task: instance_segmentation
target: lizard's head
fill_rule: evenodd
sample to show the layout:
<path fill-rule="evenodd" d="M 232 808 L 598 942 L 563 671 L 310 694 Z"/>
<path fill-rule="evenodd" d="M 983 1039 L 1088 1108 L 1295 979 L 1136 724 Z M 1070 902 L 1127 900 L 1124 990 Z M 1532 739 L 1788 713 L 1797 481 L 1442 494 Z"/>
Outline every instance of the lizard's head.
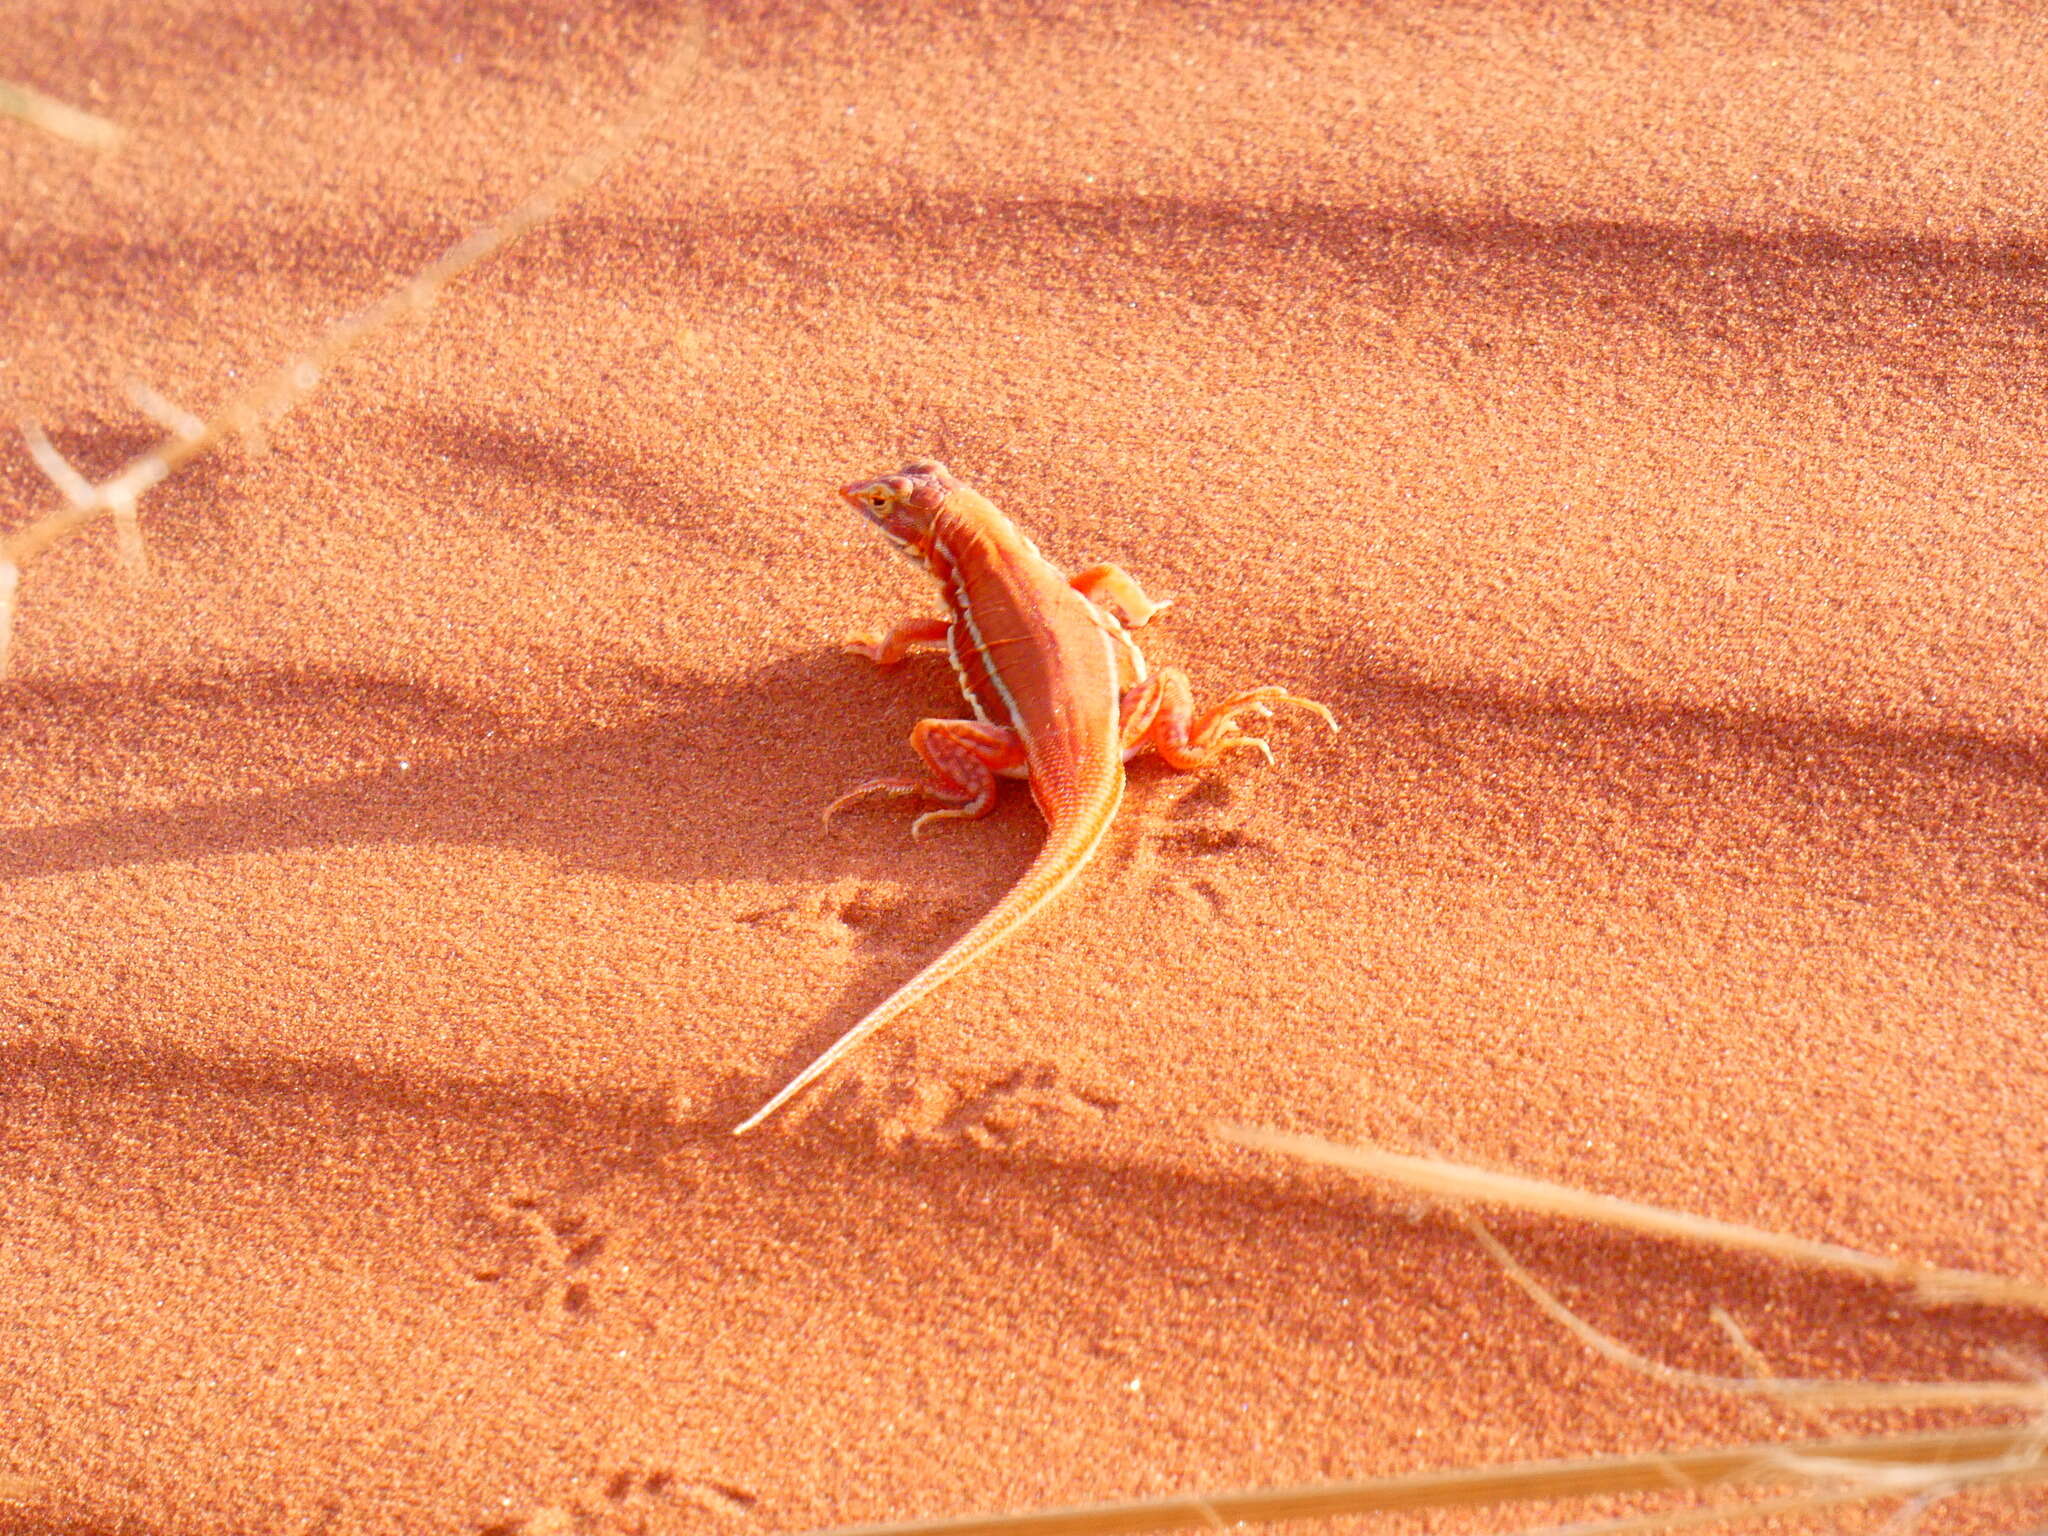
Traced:
<path fill-rule="evenodd" d="M 926 564 L 933 520 L 949 493 L 959 484 L 942 463 L 921 460 L 891 474 L 842 487 L 839 494 L 858 512 L 876 526 L 900 552 L 920 564 Z"/>

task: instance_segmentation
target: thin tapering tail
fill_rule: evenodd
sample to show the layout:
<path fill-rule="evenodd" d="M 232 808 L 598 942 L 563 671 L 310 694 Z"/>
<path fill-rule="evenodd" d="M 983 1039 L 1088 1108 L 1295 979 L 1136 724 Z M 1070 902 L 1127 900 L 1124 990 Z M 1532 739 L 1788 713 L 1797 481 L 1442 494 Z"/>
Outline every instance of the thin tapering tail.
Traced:
<path fill-rule="evenodd" d="M 991 951 L 1065 888 L 1094 855 L 1112 823 L 1121 800 L 1123 777 L 1119 766 L 1109 786 L 1083 807 L 1054 821 L 1037 856 L 1002 899 L 955 942 L 854 1025 L 754 1113 L 734 1128 L 735 1136 L 756 1127 L 884 1026 L 954 975 Z"/>

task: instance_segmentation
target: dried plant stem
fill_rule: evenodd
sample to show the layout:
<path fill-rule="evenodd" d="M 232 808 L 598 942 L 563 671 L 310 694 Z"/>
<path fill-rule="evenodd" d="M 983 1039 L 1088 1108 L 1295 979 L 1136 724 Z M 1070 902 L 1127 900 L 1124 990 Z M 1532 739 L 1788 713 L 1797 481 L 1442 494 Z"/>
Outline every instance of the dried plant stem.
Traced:
<path fill-rule="evenodd" d="M 1587 1220 L 1600 1225 L 1770 1255 L 1798 1263 L 1911 1286 L 1924 1302 L 1994 1304 L 2048 1311 L 2048 1285 L 1973 1271 L 1946 1269 L 1578 1190 L 1570 1187 L 1450 1162 L 1259 1128 L 1218 1125 L 1215 1134 L 1238 1144 L 1355 1171 L 1453 1201 L 1483 1201 L 1539 1213 Z"/>
<path fill-rule="evenodd" d="M 2026 1407 L 2038 1412 L 2048 1408 L 2048 1388 L 2033 1382 L 1867 1382 L 1764 1376 L 1730 1377 L 1686 1370 L 1645 1357 L 1583 1320 L 1519 1263 L 1484 1223 L 1468 1212 L 1455 1213 L 1475 1239 L 1504 1271 L 1544 1312 L 1604 1358 L 1668 1385 L 1701 1388 L 1729 1394 L 1763 1396 L 1802 1406 L 1898 1408 Z"/>
<path fill-rule="evenodd" d="M 1779 1518 L 1836 1507 L 1902 1496 L 1896 1489 L 1858 1484 L 1851 1487 L 1772 1499 L 1739 1501 L 1640 1515 L 1523 1530 L 1516 1536 L 1633 1536 L 1637 1533 L 1687 1529 L 1733 1521 Z M 1943 1483 L 1926 1494 L 1913 1496 L 1915 1503 L 1929 1503 L 1959 1491 L 1991 1488 L 2048 1478 L 2048 1468 L 2037 1467 L 1971 1478 L 1962 1485 Z"/>
<path fill-rule="evenodd" d="M 113 122 L 65 104 L 27 87 L 8 82 L 0 82 L 0 113 L 23 120 L 56 136 L 91 148 L 110 149 L 120 144 L 125 132 Z"/>
<path fill-rule="evenodd" d="M 1906 1496 L 1928 1487 L 2011 1481 L 2043 1472 L 2032 1429 L 2021 1426 L 1918 1434 L 1483 1467 L 1372 1480 L 1105 1504 L 1028 1513 L 845 1527 L 818 1536 L 1105 1536 L 1272 1521 L 1689 1490 L 1731 1483 L 1772 1486 L 1810 1484 L 1823 1475 L 1855 1483 L 1829 1502 Z M 1675 1523 L 1698 1523 L 1695 1512 L 1678 1510 Z M 1728 1519 L 1760 1508 L 1729 1508 Z"/>
<path fill-rule="evenodd" d="M 181 465 L 234 436 L 251 432 L 283 415 L 315 389 L 326 371 L 365 338 L 406 316 L 426 311 L 448 283 L 552 217 L 561 207 L 584 192 L 636 146 L 675 98 L 681 79 L 700 54 L 700 35 L 694 30 L 663 66 L 639 107 L 600 144 L 583 154 L 498 220 L 468 236 L 393 291 L 335 324 L 309 348 L 201 420 L 145 389 L 139 390 L 139 404 L 170 431 L 166 437 L 97 485 L 78 475 L 32 425 L 25 428 L 32 455 L 65 496 L 66 504 L 0 542 L 0 671 L 4 671 L 8 636 L 22 572 L 49 549 L 103 515 L 114 517 L 132 562 L 140 548 L 132 519 L 142 497 Z"/>

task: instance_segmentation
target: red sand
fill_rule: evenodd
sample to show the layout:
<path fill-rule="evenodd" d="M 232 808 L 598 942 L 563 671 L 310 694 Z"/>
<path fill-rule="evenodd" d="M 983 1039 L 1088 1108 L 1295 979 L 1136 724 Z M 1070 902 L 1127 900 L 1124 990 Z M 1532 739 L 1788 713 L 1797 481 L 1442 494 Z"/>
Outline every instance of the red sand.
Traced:
<path fill-rule="evenodd" d="M 1452 1224 L 1395 1196 L 1214 1144 L 1216 1118 L 1414 1146 L 1930 1262 L 2047 1275 L 2048 698 L 2039 209 L 2048 205 L 2048 32 L 2023 8 L 1720 6 L 1150 4 L 1050 6 L 718 5 L 691 95 L 596 193 L 346 365 L 261 447 L 195 465 L 146 503 L 156 584 L 133 591 L 98 529 L 31 572 L 0 740 L 6 1105 L 0 1155 L 0 1483 L 7 1531 L 751 1531 L 1812 1432 L 1791 1414 L 1661 1389 L 1594 1359 L 1539 1316 Z M 626 115 L 688 16 L 668 6 L 229 4 L 59 7 L 14 20 L 0 73 L 114 117 L 135 137 L 106 159 L 0 122 L 0 400 L 101 474 L 149 440 L 118 391 L 129 373 L 202 410 L 497 213 Z M 959 706 L 940 662 L 879 676 L 834 641 L 932 603 L 829 488 L 923 453 L 943 455 L 1067 564 L 1114 558 L 1181 603 L 1147 641 L 1207 690 L 1285 681 L 1344 716 L 1197 783 L 1143 768 L 1110 854 L 1045 921 L 879 1041 L 789 1120 L 740 1143 L 724 1130 L 995 897 L 1039 835 L 1028 800 L 915 845 L 887 807 L 820 834 L 817 808 L 855 780 L 905 766 L 910 723 Z M 1671 1361 L 1739 1371 L 1707 1308 L 1727 1307 L 1784 1372 L 1982 1376 L 1994 1346 L 2048 1356 L 2048 1325 L 1549 1222 L 1504 1219 L 1508 1241 L 1592 1318 Z M 0 453 L 11 527 L 52 504 L 23 452 Z"/>

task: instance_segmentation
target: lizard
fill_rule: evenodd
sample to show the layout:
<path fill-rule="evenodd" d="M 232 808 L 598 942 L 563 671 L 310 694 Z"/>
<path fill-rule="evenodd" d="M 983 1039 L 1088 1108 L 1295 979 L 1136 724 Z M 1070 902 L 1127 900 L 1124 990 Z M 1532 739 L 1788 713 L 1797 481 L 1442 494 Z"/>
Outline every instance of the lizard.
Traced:
<path fill-rule="evenodd" d="M 1164 611 L 1124 569 L 1105 562 L 1067 577 L 991 502 L 935 461 L 920 461 L 878 478 L 847 485 L 838 493 L 903 555 L 939 582 L 946 617 L 920 618 L 847 639 L 845 648 L 884 667 L 896 666 L 915 648 L 944 643 L 974 719 L 921 719 L 909 738 L 929 777 L 880 777 L 860 784 L 825 808 L 824 821 L 867 796 L 920 797 L 941 803 L 913 822 L 913 837 L 942 821 L 986 817 L 995 807 L 1000 780 L 1025 778 L 1049 830 L 1039 852 L 1007 892 L 969 929 L 856 1023 L 734 1130 L 737 1135 L 757 1126 L 890 1021 L 1006 940 L 1065 889 L 1098 850 L 1121 804 L 1127 761 L 1149 748 L 1175 770 L 1195 772 L 1233 749 L 1255 749 L 1272 760 L 1269 744 L 1236 728 L 1240 712 L 1270 716 L 1278 703 L 1299 706 L 1338 728 L 1327 707 L 1274 684 L 1235 692 L 1197 717 L 1188 675 L 1176 668 L 1151 669 L 1131 634 Z"/>

